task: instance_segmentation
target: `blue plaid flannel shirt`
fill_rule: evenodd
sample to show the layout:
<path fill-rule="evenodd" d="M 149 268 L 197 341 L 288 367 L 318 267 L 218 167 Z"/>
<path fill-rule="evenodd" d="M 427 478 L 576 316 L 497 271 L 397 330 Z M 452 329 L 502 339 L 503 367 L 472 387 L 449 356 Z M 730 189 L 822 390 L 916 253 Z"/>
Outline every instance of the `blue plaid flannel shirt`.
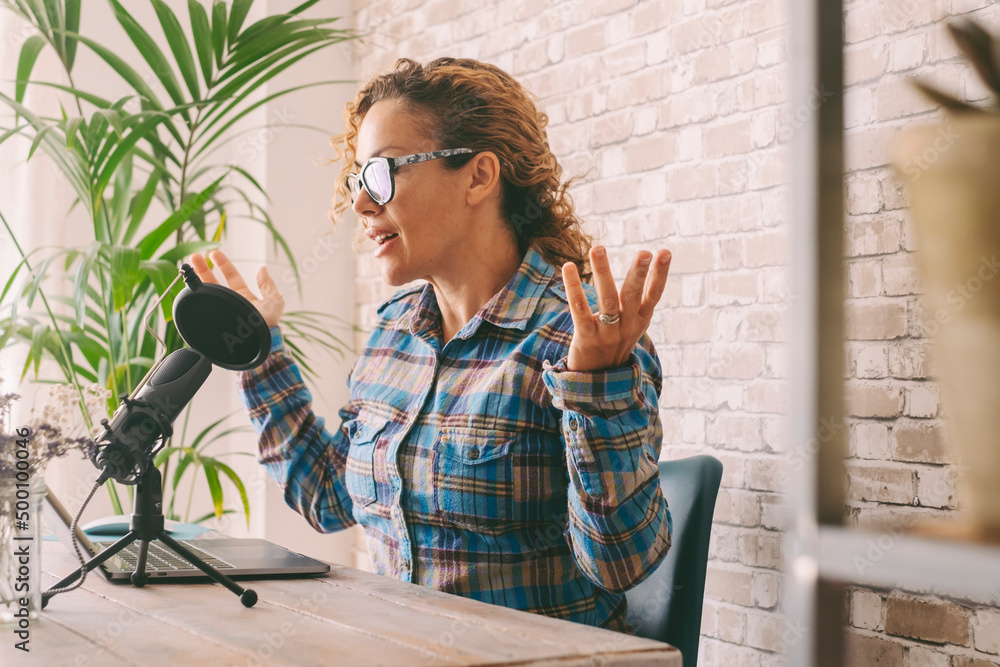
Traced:
<path fill-rule="evenodd" d="M 319 531 L 334 532 L 358 523 L 364 527 L 375 572 L 474 599 L 587 624 L 628 631 L 624 591 L 645 578 L 665 556 L 671 542 L 671 517 L 659 486 L 657 463 L 663 439 L 657 405 L 662 372 L 650 339 L 644 334 L 625 367 L 599 372 L 570 372 L 565 360 L 574 330 L 560 273 L 530 247 L 516 275 L 444 346 L 434 292 L 429 283 L 401 291 L 379 308 L 379 320 L 348 379 L 351 399 L 339 412 L 340 426 L 331 431 L 311 409 L 311 397 L 294 362 L 285 354 L 279 329 L 272 329 L 272 352 L 261 368 L 240 373 L 240 394 L 259 436 L 259 459 L 284 490 L 285 501 Z M 585 285 L 592 307 L 596 302 L 593 287 Z"/>

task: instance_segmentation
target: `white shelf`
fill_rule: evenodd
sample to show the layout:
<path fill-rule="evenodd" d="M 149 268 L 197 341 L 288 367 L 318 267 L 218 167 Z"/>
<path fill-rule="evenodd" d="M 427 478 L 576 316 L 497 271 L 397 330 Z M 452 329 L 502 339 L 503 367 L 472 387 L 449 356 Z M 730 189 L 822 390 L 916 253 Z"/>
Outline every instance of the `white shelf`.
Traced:
<path fill-rule="evenodd" d="M 953 540 L 923 538 L 886 530 L 881 532 L 852 528 L 820 526 L 818 542 L 818 574 L 821 579 L 840 581 L 849 584 L 889 589 L 900 589 L 908 592 L 960 599 L 987 605 L 1000 605 L 1000 547 Z"/>

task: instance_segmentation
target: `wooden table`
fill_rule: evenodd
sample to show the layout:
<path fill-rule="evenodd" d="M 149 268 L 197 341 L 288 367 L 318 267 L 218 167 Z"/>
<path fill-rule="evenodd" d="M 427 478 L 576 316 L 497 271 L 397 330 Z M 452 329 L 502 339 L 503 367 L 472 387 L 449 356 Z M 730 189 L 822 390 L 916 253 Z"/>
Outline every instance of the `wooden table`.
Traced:
<path fill-rule="evenodd" d="M 260 599 L 254 608 L 243 608 L 236 596 L 217 584 L 151 584 L 142 589 L 110 583 L 99 573 L 91 572 L 82 588 L 53 598 L 40 618 L 31 623 L 29 654 L 15 649 L 12 631 L 0 631 L 0 665 L 90 666 L 99 665 L 233 665 L 252 667 L 288 665 L 402 666 L 477 665 L 551 667 L 602 666 L 682 667 L 681 652 L 667 644 L 491 605 L 334 564 L 329 575 L 316 579 L 261 580 L 246 584 L 257 592 Z M 45 542 L 43 556 L 46 588 L 73 570 L 78 562 L 59 542 Z"/>

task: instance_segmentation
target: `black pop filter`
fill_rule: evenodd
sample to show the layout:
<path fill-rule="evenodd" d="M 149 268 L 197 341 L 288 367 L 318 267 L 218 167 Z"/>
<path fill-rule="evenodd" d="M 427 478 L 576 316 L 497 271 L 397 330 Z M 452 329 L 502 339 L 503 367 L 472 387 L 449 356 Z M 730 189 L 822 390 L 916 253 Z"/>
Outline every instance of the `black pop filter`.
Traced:
<path fill-rule="evenodd" d="M 202 282 L 186 262 L 181 268 L 186 286 L 176 298 L 173 305 L 173 319 L 180 335 L 191 348 L 202 354 L 215 365 L 231 370 L 250 370 L 262 364 L 268 356 L 272 344 L 269 328 L 260 312 L 245 298 L 230 288 L 221 285 Z"/>

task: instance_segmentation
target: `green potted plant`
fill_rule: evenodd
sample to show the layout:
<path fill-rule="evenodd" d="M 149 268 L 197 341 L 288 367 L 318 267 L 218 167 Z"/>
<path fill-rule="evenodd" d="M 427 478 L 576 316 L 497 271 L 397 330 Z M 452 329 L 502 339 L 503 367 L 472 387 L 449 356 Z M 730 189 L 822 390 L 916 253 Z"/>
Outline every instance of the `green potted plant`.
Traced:
<path fill-rule="evenodd" d="M 952 97 L 931 85 L 917 80 L 916 86 L 945 109 L 943 118 L 936 124 L 908 130 L 900 136 L 894 147 L 893 164 L 908 188 L 918 248 L 917 262 L 925 292 L 927 333 L 932 335 L 950 446 L 956 460 L 964 469 L 961 485 L 962 505 L 976 532 L 1000 536 L 1000 338 L 1000 197 L 1000 78 L 998 40 L 970 19 L 949 23 L 948 30 L 985 85 L 991 97 L 988 106 L 976 106 Z"/>
<path fill-rule="evenodd" d="M 215 149 L 239 136 L 239 122 L 263 104 L 302 88 L 341 82 L 318 81 L 273 92 L 264 88 L 287 68 L 322 49 L 356 38 L 351 31 L 333 27 L 336 18 L 304 18 L 303 13 L 319 1 L 309 0 L 286 12 L 247 22 L 253 0 L 214 1 L 188 0 L 187 28 L 164 0 L 148 0 L 156 13 L 161 43 L 117 0 L 108 0 L 115 18 L 167 95 L 162 99 L 127 60 L 91 36 L 79 33 L 82 0 L 0 0 L 0 5 L 20 15 L 36 31 L 21 45 L 13 93 L 0 92 L 0 101 L 10 110 L 7 127 L 0 127 L 0 147 L 14 136 L 30 139 L 29 160 L 39 150 L 47 154 L 75 193 L 74 207 L 84 210 L 93 236 L 86 245 L 45 250 L 22 248 L 0 205 L 3 229 L 22 257 L 0 288 L 0 348 L 21 342 L 28 349 L 22 380 L 33 370 L 37 382 L 42 359 L 55 362 L 63 381 L 76 389 L 82 419 L 92 427 L 84 401 L 83 383 L 96 383 L 110 390 L 108 412 L 114 412 L 121 394 L 130 394 L 159 357 L 185 345 L 170 319 L 174 289 L 151 316 L 151 332 L 143 325 L 147 312 L 177 274 L 178 262 L 190 253 L 215 248 L 233 227 L 262 224 L 300 278 L 290 249 L 259 200 L 267 194 L 245 167 L 217 159 Z M 220 420 L 197 434 L 174 436 L 156 458 L 164 473 L 165 512 L 173 518 L 201 520 L 226 513 L 221 477 L 228 478 L 240 495 L 243 512 L 250 513 L 244 484 L 229 465 L 204 451 L 211 442 L 231 431 Z M 338 354 L 346 347 L 326 315 L 306 310 L 284 316 L 290 349 L 308 375 L 312 370 L 300 347 L 304 341 Z M 132 90 L 118 99 L 77 87 L 72 76 L 78 49 L 88 49 L 106 63 Z M 212 509 L 199 517 L 180 514 L 177 496 L 185 474 L 200 469 L 211 493 Z M 62 95 L 60 116 L 48 117 L 25 105 L 25 93 L 31 85 L 57 90 Z M 35 63 L 42 50 L 51 49 L 63 67 L 67 83 L 31 79 Z M 124 511 L 116 487 L 108 482 L 113 509 Z M 183 423 L 176 433 L 187 434 L 187 418 Z"/>

